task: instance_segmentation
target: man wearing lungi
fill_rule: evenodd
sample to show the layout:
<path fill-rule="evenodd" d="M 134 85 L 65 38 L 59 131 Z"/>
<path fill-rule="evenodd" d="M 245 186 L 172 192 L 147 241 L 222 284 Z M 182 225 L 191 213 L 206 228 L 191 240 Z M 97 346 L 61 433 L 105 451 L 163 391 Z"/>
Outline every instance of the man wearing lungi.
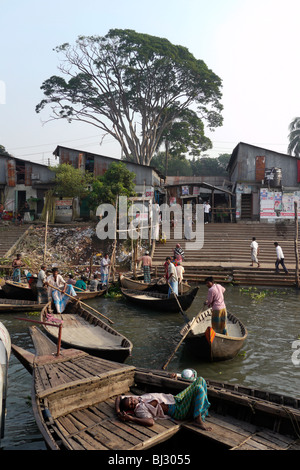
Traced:
<path fill-rule="evenodd" d="M 207 397 L 207 387 L 206 382 L 202 377 L 198 377 L 194 382 L 181 392 L 175 396 L 171 394 L 157 393 L 149 393 L 139 396 L 118 396 L 115 401 L 115 410 L 119 419 L 124 422 L 129 421 L 134 422 L 146 426 L 153 426 L 156 419 L 165 419 L 168 417 L 178 420 L 182 420 L 190 417 L 194 417 L 194 423 L 204 430 L 210 431 L 212 429 L 205 425 L 204 421 L 207 415 L 210 404 Z"/>
<path fill-rule="evenodd" d="M 147 251 L 146 250 L 145 255 L 138 259 L 138 261 L 142 261 L 143 266 L 144 278 L 144 282 L 146 283 L 150 283 L 151 281 L 151 274 L 152 260 L 149 254 L 149 251 Z"/>
<path fill-rule="evenodd" d="M 224 296 L 225 288 L 219 284 L 215 284 L 213 277 L 209 277 L 205 279 L 205 283 L 208 288 L 208 293 L 207 298 L 205 304 L 212 309 L 212 327 L 215 332 L 225 335 L 228 335 L 226 326 L 227 318 L 227 313 L 226 306 L 224 300 Z"/>

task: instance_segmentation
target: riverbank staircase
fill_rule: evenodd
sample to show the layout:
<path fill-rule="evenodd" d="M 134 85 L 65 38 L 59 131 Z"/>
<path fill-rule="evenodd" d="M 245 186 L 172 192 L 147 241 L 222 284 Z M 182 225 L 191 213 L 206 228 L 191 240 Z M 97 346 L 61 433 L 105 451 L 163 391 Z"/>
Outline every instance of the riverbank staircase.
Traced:
<path fill-rule="evenodd" d="M 294 224 L 267 224 L 251 222 L 253 223 L 233 224 L 211 223 L 204 225 L 204 243 L 202 249 L 185 250 L 187 240 L 183 238 L 175 240 L 172 233 L 170 238 L 164 244 L 157 242 L 154 250 L 153 263 L 158 275 L 163 275 L 164 271 L 163 264 L 167 256 L 172 256 L 175 245 L 179 243 L 185 252 L 183 265 L 185 269 L 185 280 L 203 282 L 206 277 L 213 276 L 217 282 L 231 282 L 243 285 L 280 286 L 284 287 L 296 285 L 295 228 Z M 274 243 L 276 240 L 282 248 L 285 258 L 285 263 L 289 271 L 287 276 L 280 266 L 280 274 L 275 274 L 275 265 L 276 255 Z M 252 237 L 256 237 L 260 251 L 259 256 L 260 268 L 250 266 L 251 262 L 250 245 L 252 241 Z"/>

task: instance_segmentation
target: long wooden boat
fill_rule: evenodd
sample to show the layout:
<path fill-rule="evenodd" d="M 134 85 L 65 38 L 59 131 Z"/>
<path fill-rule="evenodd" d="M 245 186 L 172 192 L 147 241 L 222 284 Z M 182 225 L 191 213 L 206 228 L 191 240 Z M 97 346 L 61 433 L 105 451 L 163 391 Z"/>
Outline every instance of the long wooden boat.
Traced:
<path fill-rule="evenodd" d="M 134 279 L 132 273 L 126 274 L 120 274 L 120 277 L 119 277 L 122 288 L 126 289 L 146 291 L 155 291 L 163 293 L 168 293 L 169 287 L 164 278 L 156 278 L 152 279 L 150 283 L 145 283 L 143 279 L 144 279 L 144 275 L 138 275 L 136 280 Z M 192 288 L 187 282 L 182 282 L 179 287 L 179 293 L 182 294 L 186 293 Z"/>
<path fill-rule="evenodd" d="M 179 303 L 183 311 L 188 310 L 195 298 L 200 287 L 195 287 L 188 292 L 182 295 L 177 295 L 177 301 L 173 293 L 168 298 L 168 294 L 163 294 L 158 292 L 152 291 L 138 291 L 127 289 L 121 288 L 122 294 L 130 301 L 145 308 L 150 309 L 161 311 L 174 313 L 180 311 Z"/>
<path fill-rule="evenodd" d="M 76 292 L 77 296 L 79 300 L 84 300 L 91 299 L 97 297 L 103 296 L 107 291 L 107 289 L 106 288 L 99 291 L 91 291 L 87 290 L 82 292 Z"/>
<path fill-rule="evenodd" d="M 22 300 L 28 300 L 37 301 L 37 291 L 36 286 L 30 287 L 28 283 L 18 283 L 10 280 L 6 280 L 5 285 L 4 283 L 1 290 L 4 298 L 12 298 Z M 80 292 L 76 292 L 78 298 L 81 300 L 89 299 L 101 296 L 107 291 L 107 289 L 103 289 L 99 291 L 90 291 L 88 290 Z"/>
<path fill-rule="evenodd" d="M 247 330 L 240 320 L 230 313 L 227 316 L 227 327 L 228 335 L 224 335 L 213 331 L 211 327 L 211 317 L 212 313 L 211 309 L 204 310 L 206 311 L 201 312 L 182 328 L 180 332 L 182 337 L 188 333 L 184 340 L 187 348 L 195 358 L 208 361 L 219 361 L 231 359 L 236 356 L 242 347 L 247 337 Z"/>
<path fill-rule="evenodd" d="M 37 355 L 12 345 L 14 354 L 33 376 L 32 399 L 33 412 L 38 426 L 48 448 L 52 450 L 93 450 L 124 451 L 146 450 L 155 446 L 171 438 L 176 439 L 176 434 L 180 433 L 179 447 L 183 454 L 196 453 L 195 457 L 199 459 L 198 448 L 202 447 L 219 450 L 299 450 L 300 400 L 295 398 L 236 385 L 227 384 L 207 380 L 208 399 L 211 405 L 206 423 L 211 427 L 210 431 L 200 429 L 191 420 L 177 421 L 166 419 L 158 419 L 152 427 L 144 427 L 136 423 L 119 421 L 116 415 L 114 405 L 116 396 L 123 394 L 141 394 L 145 392 L 159 392 L 177 394 L 191 383 L 184 380 L 172 378 L 171 372 L 137 368 L 133 366 L 117 363 L 94 357 L 77 350 L 62 350 L 58 357 L 54 346 L 35 326 L 31 332 Z"/>
<path fill-rule="evenodd" d="M 52 322 L 56 324 L 63 322 L 61 343 L 64 348 L 71 348 L 80 349 L 93 355 L 115 361 L 122 362 L 130 355 L 133 347 L 131 341 L 108 325 L 98 317 L 90 312 L 78 302 L 72 300 L 67 303 L 65 311 L 61 314 L 56 312 L 51 302 L 47 303 L 42 310 L 40 318 L 42 322 Z M 47 334 L 54 342 L 58 342 L 59 327 L 44 325 L 44 328 Z"/>
<path fill-rule="evenodd" d="M 20 299 L 14 299 L 2 298 L 4 299 L 0 299 L 0 313 L 3 312 L 7 312 L 28 311 L 40 311 L 45 305 L 46 304 L 41 304 L 35 301 L 26 300 Z"/>
<path fill-rule="evenodd" d="M 6 406 L 6 402 L 8 383 L 8 368 L 11 351 L 11 339 L 9 333 L 4 324 L 0 322 L 0 442 L 4 435 L 5 424 Z"/>
<path fill-rule="evenodd" d="M 24 283 L 20 282 L 20 283 L 8 280 L 6 280 L 4 285 L 3 283 L 2 288 L 2 292 L 6 298 L 11 298 L 23 300 L 37 300 L 37 291 L 35 286 L 31 287 L 28 283 Z"/>

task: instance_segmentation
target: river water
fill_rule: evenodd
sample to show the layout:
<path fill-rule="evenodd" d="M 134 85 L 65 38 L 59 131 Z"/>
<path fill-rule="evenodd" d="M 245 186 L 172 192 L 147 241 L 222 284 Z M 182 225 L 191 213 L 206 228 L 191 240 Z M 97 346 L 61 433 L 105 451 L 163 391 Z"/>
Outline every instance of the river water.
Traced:
<path fill-rule="evenodd" d="M 244 323 L 248 331 L 248 337 L 238 356 L 231 360 L 215 363 L 199 363 L 187 354 L 182 345 L 168 365 L 167 370 L 180 372 L 187 367 L 195 369 L 197 373 L 207 379 L 244 385 L 300 398 L 300 293 L 293 289 L 243 288 L 235 286 L 227 286 L 225 296 L 227 309 Z M 90 305 L 114 321 L 113 327 L 129 338 L 134 344 L 132 355 L 125 363 L 143 367 L 159 369 L 165 364 L 180 339 L 179 332 L 184 323 L 181 313 L 174 314 L 140 309 L 122 298 L 113 299 L 99 298 L 89 301 Z M 12 353 L 9 366 L 9 381 L 5 435 L 0 445 L 1 450 L 44 450 L 45 446 L 34 419 L 31 408 L 31 376 L 16 359 Z M 16 314 L 1 314 L 0 319 L 8 329 L 13 343 L 21 347 L 33 351 L 30 336 L 28 331 L 29 323 L 15 319 Z M 198 294 L 187 314 L 190 319 L 201 310 L 208 290 L 204 285 L 200 285 Z M 38 318 L 31 315 L 31 319 Z"/>

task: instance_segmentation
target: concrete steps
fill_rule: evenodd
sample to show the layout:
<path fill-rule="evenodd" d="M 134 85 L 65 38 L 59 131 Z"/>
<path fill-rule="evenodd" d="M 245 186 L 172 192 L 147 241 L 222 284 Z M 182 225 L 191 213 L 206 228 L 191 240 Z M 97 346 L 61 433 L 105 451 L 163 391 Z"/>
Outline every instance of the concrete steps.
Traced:
<path fill-rule="evenodd" d="M 185 279 L 189 281 L 203 282 L 206 277 L 212 275 L 217 282 L 234 282 L 242 285 L 287 286 L 292 286 L 296 285 L 295 272 L 294 225 L 251 223 L 253 224 L 208 224 L 204 226 L 204 244 L 201 250 L 185 250 L 186 239 L 176 240 L 172 238 L 172 232 L 170 239 L 164 244 L 157 243 L 153 259 L 153 265 L 157 267 L 159 273 L 163 274 L 162 266 L 167 256 L 172 256 L 176 243 L 180 243 L 185 252 L 184 264 L 185 270 Z M 274 244 L 275 240 L 281 245 L 285 258 L 285 263 L 289 271 L 288 276 L 281 270 L 280 274 L 275 274 L 275 266 L 276 254 Z M 251 260 L 250 247 L 252 237 L 256 237 L 260 250 L 259 258 L 260 268 L 250 267 Z"/>
<path fill-rule="evenodd" d="M 30 226 L 28 225 L 17 226 L 13 225 L 3 226 L 0 225 L 0 258 L 4 258 L 10 256 L 13 249 L 22 237 L 26 236 L 27 231 L 28 231 Z"/>

